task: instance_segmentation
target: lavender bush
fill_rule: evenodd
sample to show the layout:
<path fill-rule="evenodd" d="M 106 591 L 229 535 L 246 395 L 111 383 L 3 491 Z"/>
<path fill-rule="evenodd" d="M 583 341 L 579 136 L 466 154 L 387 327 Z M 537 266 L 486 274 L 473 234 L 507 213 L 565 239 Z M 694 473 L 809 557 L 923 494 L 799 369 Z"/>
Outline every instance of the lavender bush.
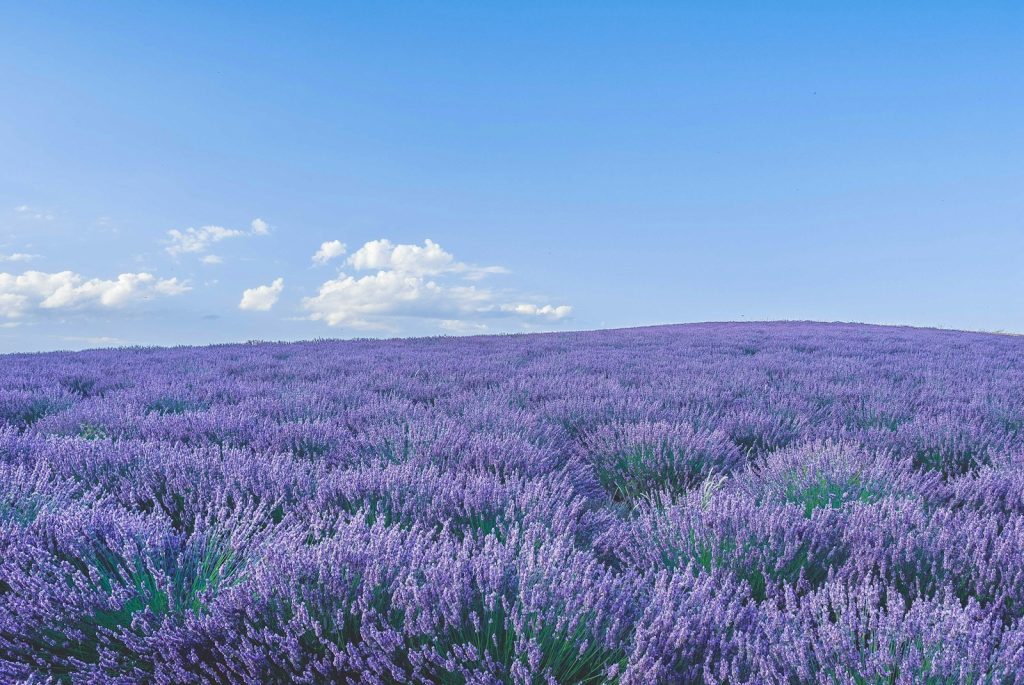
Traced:
<path fill-rule="evenodd" d="M 1024 338 L 983 334 L 826 324 L 708 324 L 599 332 L 470 338 L 231 345 L 203 348 L 133 349 L 0 357 L 0 683 L 442 683 L 456 685 L 583 683 L 964 683 L 1000 685 L 1024 682 Z"/>

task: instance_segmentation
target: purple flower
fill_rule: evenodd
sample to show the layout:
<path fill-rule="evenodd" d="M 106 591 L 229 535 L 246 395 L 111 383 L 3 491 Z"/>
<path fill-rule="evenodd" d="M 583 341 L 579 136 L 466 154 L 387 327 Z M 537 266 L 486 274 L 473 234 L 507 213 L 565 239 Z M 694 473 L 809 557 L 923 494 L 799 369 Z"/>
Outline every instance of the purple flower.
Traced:
<path fill-rule="evenodd" d="M 708 324 L 527 336 L 241 345 L 4 356 L 0 360 L 0 681 L 37 683 L 439 683 L 457 685 L 604 683 L 1019 683 L 1024 665 L 1024 338 L 839 324 Z"/>

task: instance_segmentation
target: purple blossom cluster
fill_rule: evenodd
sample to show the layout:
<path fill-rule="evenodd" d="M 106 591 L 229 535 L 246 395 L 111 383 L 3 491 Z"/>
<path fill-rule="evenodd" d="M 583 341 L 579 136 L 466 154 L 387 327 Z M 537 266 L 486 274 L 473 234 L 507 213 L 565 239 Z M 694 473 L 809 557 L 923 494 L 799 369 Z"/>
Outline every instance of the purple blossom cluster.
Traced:
<path fill-rule="evenodd" d="M 710 324 L 544 335 L 133 349 L 0 357 L 0 683 L 438 683 L 456 685 L 830 683 L 956 683 L 1006 685 L 1024 681 L 1024 338 L 945 331 L 797 323 L 791 324 Z"/>

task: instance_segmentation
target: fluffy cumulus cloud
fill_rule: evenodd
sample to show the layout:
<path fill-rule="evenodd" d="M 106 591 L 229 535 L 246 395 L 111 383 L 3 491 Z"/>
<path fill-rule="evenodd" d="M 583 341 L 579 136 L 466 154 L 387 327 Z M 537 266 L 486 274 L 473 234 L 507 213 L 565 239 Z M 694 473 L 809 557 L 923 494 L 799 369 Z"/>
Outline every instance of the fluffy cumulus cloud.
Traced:
<path fill-rule="evenodd" d="M 477 267 L 457 261 L 453 255 L 428 238 L 423 245 L 393 243 L 383 239 L 367 242 L 349 257 L 346 263 L 356 272 L 374 272 L 361 275 L 342 273 L 321 285 L 317 294 L 302 301 L 309 318 L 335 326 L 394 329 L 396 322 L 404 318 L 433 319 L 439 329 L 455 332 L 481 332 L 487 329 L 487 320 L 515 318 L 522 321 L 561 320 L 571 313 L 569 305 L 533 304 L 522 302 L 536 298 L 517 297 L 472 283 L 490 274 L 508 272 L 500 267 Z"/>
<path fill-rule="evenodd" d="M 260 286 L 244 290 L 239 306 L 240 309 L 250 311 L 268 311 L 277 303 L 284 286 L 284 282 L 283 278 L 277 278 L 269 285 Z"/>
<path fill-rule="evenodd" d="M 332 240 L 323 242 L 317 252 L 313 255 L 312 260 L 314 264 L 321 265 L 325 264 L 334 259 L 345 254 L 346 250 L 346 245 L 339 240 Z"/>
<path fill-rule="evenodd" d="M 222 262 L 220 257 L 213 255 L 206 255 L 213 245 L 225 240 L 242 237 L 267 235 L 270 229 L 269 225 L 261 219 L 257 218 L 251 222 L 249 231 L 228 228 L 214 225 L 204 226 L 200 228 L 172 229 L 167 232 L 166 252 L 175 258 L 186 254 L 205 255 L 201 258 L 204 263 L 213 264 Z"/>
<path fill-rule="evenodd" d="M 453 256 L 430 239 L 426 239 L 423 246 L 412 244 L 392 244 L 387 238 L 367 242 L 348 259 L 348 263 L 357 270 L 392 270 L 398 273 L 421 275 L 435 275 L 451 270 L 456 263 Z"/>
<path fill-rule="evenodd" d="M 508 269 L 498 266 L 481 267 L 459 262 L 439 245 L 427 238 L 422 246 L 413 244 L 394 244 L 385 238 L 366 243 L 348 258 L 347 263 L 356 270 L 392 270 L 397 272 L 422 276 L 430 276 L 448 273 L 461 275 L 468 280 L 478 280 L 486 275 L 508 273 Z"/>
<path fill-rule="evenodd" d="M 158 297 L 179 295 L 189 290 L 189 286 L 176 278 L 160 279 L 149 273 L 123 273 L 112 279 L 86 278 L 72 271 L 53 272 L 28 271 L 21 274 L 0 273 L 0 318 L 17 319 L 39 310 L 81 309 L 90 307 L 103 308 L 119 308 L 134 302 Z"/>

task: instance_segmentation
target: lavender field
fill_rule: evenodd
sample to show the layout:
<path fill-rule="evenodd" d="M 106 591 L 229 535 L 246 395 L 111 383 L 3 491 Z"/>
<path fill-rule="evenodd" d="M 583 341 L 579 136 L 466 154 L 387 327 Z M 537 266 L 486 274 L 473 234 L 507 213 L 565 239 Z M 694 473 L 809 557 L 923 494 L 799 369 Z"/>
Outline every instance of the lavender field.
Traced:
<path fill-rule="evenodd" d="M 238 345 L 201 348 L 133 349 L 0 357 L 0 682 L 147 683 L 859 683 L 1024 683 L 1024 412 L 1024 338 L 931 330 L 819 324 L 704 324 L 596 332 L 492 337 Z"/>

